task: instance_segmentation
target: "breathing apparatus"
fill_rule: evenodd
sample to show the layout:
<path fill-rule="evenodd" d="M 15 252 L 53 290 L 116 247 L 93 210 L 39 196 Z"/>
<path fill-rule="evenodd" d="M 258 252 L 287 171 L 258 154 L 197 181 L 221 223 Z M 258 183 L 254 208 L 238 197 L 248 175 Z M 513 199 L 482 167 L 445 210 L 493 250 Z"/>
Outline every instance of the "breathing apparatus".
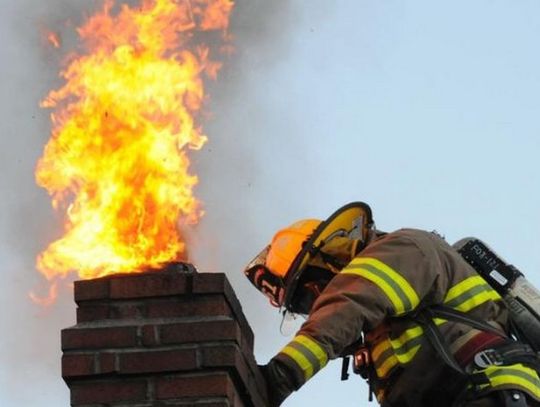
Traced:
<path fill-rule="evenodd" d="M 464 238 L 453 245 L 467 262 L 503 297 L 509 311 L 513 333 L 520 342 L 528 343 L 535 351 L 540 352 L 540 291 L 525 278 L 524 274 L 514 266 L 507 263 L 498 256 L 492 249 L 479 239 L 473 238 Z"/>

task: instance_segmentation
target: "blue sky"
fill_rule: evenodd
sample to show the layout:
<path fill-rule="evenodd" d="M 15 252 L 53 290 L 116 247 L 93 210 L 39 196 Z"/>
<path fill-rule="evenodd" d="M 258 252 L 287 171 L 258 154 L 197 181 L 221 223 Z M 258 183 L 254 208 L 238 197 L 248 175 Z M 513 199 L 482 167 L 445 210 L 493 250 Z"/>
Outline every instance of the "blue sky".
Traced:
<path fill-rule="evenodd" d="M 194 167 L 201 177 L 198 193 L 208 213 L 198 229 L 191 234 L 194 261 L 201 271 L 224 271 L 228 274 L 256 334 L 256 357 L 263 364 L 289 339 L 279 334 L 279 316 L 241 276 L 243 265 L 269 240 L 275 230 L 303 217 L 325 217 L 348 201 L 363 200 L 371 204 L 378 227 L 384 230 L 413 227 L 439 231 L 451 242 L 468 235 L 480 236 L 540 287 L 540 259 L 537 234 L 540 227 L 539 103 L 540 67 L 537 46 L 540 35 L 540 3 L 533 1 L 464 1 L 442 2 L 279 0 L 270 6 L 261 0 L 243 4 L 238 0 L 235 30 L 237 54 L 222 73 L 221 81 L 212 85 L 212 119 L 205 124 L 210 141 L 194 158 Z M 32 171 L 48 136 L 48 117 L 36 104 L 56 80 L 56 58 L 42 49 L 38 32 L 43 25 L 58 24 L 66 17 L 82 16 L 95 2 L 59 0 L 0 0 L 3 10 L 0 32 L 4 42 L 0 67 L 3 91 L 0 98 L 1 170 L 0 188 L 3 196 L 0 213 L 1 265 L 4 281 L 0 289 L 0 322 L 4 328 L 0 343 L 0 406 L 68 406 L 68 391 L 59 377 L 59 329 L 74 324 L 75 308 L 70 290 L 63 291 L 57 304 L 44 312 L 27 301 L 26 293 L 42 284 L 32 265 L 35 255 L 59 229 L 60 220 L 50 211 L 47 196 L 34 185 Z M 366 385 L 358 378 L 339 382 L 339 361 L 329 366 L 283 405 L 287 406 L 366 405 Z"/>

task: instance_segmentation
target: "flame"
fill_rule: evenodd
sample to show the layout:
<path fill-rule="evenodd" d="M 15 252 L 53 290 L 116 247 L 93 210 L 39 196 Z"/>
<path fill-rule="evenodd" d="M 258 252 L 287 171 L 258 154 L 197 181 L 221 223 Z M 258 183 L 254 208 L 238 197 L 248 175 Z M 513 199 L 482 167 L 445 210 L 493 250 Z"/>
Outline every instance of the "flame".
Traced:
<path fill-rule="evenodd" d="M 113 0 L 105 0 L 101 10 L 91 17 L 77 30 L 85 51 L 70 56 L 60 76 L 66 81 L 59 89 L 52 90 L 41 103 L 42 108 L 51 108 L 52 134 L 36 167 L 36 182 L 49 192 L 54 208 L 65 212 L 64 234 L 37 257 L 37 269 L 50 280 L 61 278 L 75 270 L 81 278 L 92 278 L 118 272 L 134 272 L 186 257 L 186 247 L 178 228 L 179 221 L 196 223 L 203 213 L 200 202 L 194 197 L 193 190 L 198 180 L 196 175 L 190 173 L 189 151 L 200 149 L 207 139 L 198 122 L 206 99 L 204 80 L 215 77 L 221 65 L 210 57 L 215 47 L 226 49 L 230 39 L 227 30 L 233 5 L 232 0 L 143 0 L 140 6 L 116 5 Z M 213 46 L 202 44 L 201 39 L 210 40 Z"/>

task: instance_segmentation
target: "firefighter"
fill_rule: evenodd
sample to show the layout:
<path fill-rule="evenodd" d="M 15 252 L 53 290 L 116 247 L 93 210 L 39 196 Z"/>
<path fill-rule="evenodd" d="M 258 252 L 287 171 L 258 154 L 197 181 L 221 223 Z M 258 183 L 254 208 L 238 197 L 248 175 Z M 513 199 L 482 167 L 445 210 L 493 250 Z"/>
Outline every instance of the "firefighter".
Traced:
<path fill-rule="evenodd" d="M 437 234 L 413 229 L 403 229 L 386 234 L 375 229 L 370 207 L 364 203 L 354 202 L 341 208 L 323 222 L 313 219 L 302 220 L 276 233 L 271 242 L 245 269 L 246 277 L 276 306 L 287 312 L 306 315 L 307 319 L 295 336 L 269 363 L 260 367 L 267 383 L 271 406 L 279 406 L 292 392 L 297 390 L 332 359 L 353 355 L 355 371 L 367 379 L 371 391 L 383 407 L 451 407 L 540 406 L 540 386 L 538 357 L 529 347 L 513 340 L 509 334 L 508 313 L 500 296 L 463 259 L 458 252 Z M 448 310 L 443 319 L 439 314 Z"/>

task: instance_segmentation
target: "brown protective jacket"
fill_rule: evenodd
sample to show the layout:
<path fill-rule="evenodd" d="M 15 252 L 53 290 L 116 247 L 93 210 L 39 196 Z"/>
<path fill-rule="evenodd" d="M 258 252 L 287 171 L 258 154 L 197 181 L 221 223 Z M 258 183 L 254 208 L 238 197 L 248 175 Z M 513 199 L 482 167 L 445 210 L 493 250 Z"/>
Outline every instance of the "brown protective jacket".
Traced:
<path fill-rule="evenodd" d="M 286 397 L 288 392 L 298 389 L 330 360 L 339 357 L 353 344 L 360 340 L 363 331 L 372 360 L 372 385 L 379 402 L 394 407 L 450 406 L 467 385 L 440 358 L 424 336 L 422 328 L 404 316 L 420 307 L 436 304 L 443 304 L 489 322 L 504 332 L 507 322 L 507 313 L 499 296 L 462 258 L 457 251 L 436 234 L 412 229 L 403 229 L 375 239 L 350 262 L 339 274 L 334 277 L 316 301 L 308 318 L 295 337 L 269 364 L 281 372 L 281 398 Z M 501 339 L 496 335 L 487 335 L 466 325 L 449 321 L 435 320 L 455 356 L 466 365 L 474 354 Z M 539 376 L 527 370 L 534 387 Z M 516 387 L 502 383 L 502 388 Z"/>

